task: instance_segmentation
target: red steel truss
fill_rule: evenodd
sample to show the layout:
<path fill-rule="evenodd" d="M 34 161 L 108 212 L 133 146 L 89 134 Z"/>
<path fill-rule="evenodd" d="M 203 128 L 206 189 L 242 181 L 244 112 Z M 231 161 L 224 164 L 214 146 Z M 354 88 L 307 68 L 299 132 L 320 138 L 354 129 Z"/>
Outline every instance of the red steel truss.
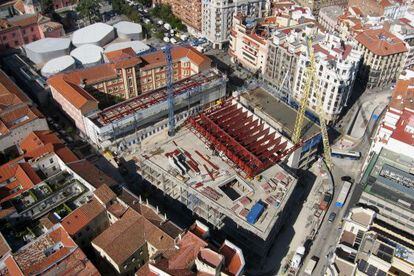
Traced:
<path fill-rule="evenodd" d="M 255 119 L 251 113 L 229 100 L 223 103 L 220 107 L 216 107 L 188 120 L 192 128 L 202 135 L 212 148 L 223 153 L 242 170 L 246 173 L 248 177 L 253 177 L 278 162 L 283 158 L 298 148 L 300 144 L 287 148 L 289 143 L 285 140 L 283 143 L 281 135 L 262 123 L 260 119 Z"/>

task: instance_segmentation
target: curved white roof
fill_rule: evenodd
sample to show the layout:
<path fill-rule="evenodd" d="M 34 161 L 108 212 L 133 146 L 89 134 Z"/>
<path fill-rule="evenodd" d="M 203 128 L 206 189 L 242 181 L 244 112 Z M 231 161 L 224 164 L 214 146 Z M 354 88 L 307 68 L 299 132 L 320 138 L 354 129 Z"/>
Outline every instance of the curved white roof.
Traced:
<path fill-rule="evenodd" d="M 36 53 L 45 53 L 57 51 L 61 50 L 65 50 L 69 49 L 71 41 L 67 38 L 44 38 L 39 40 L 38 40 L 28 44 L 24 45 L 25 49 Z"/>
<path fill-rule="evenodd" d="M 135 34 L 142 33 L 142 26 L 139 24 L 131 22 L 126 21 L 122 21 L 118 23 L 113 25 L 113 27 L 115 27 L 119 35 L 119 33 L 120 33 L 128 35 L 131 34 Z"/>
<path fill-rule="evenodd" d="M 49 77 L 60 72 L 62 72 L 66 70 L 75 68 L 75 62 L 74 58 L 68 55 L 66 55 L 56 58 L 55 58 L 49 61 L 43 66 L 41 70 L 41 74 L 45 77 Z"/>
<path fill-rule="evenodd" d="M 101 63 L 102 58 L 103 48 L 92 44 L 87 44 L 79 47 L 71 51 L 70 55 L 84 65 Z"/>
<path fill-rule="evenodd" d="M 106 46 L 105 48 L 105 52 L 109 52 L 123 49 L 131 47 L 137 55 L 144 52 L 150 50 L 150 47 L 144 43 L 139 41 L 128 41 L 126 42 L 113 43 L 111 44 Z"/>
<path fill-rule="evenodd" d="M 111 41 L 115 38 L 115 32 L 113 27 L 109 25 L 102 23 L 98 22 L 88 26 L 75 31 L 72 36 L 72 43 L 77 47 L 86 44 L 93 44 L 99 46 L 103 46 Z"/>

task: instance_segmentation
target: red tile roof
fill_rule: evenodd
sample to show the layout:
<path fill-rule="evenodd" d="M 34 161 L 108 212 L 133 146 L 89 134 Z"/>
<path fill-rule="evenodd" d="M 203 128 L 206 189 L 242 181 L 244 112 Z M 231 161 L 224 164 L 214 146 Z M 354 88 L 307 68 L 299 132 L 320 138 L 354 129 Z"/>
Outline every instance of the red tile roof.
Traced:
<path fill-rule="evenodd" d="M 173 61 L 177 61 L 186 57 L 190 59 L 194 63 L 199 66 L 204 66 L 202 65 L 211 63 L 211 60 L 206 56 L 202 54 L 192 47 L 186 47 L 180 46 L 172 49 L 171 54 Z M 143 65 L 142 70 L 145 70 L 156 67 L 166 65 L 165 55 L 161 50 L 156 52 L 141 56 L 141 58 L 143 61 Z"/>
<path fill-rule="evenodd" d="M 377 55 L 382 56 L 386 56 L 406 52 L 407 50 L 405 43 L 400 39 L 394 35 L 384 29 L 380 29 L 376 30 L 368 29 L 361 33 L 356 36 L 356 40 L 363 45 L 370 51 Z"/>
<path fill-rule="evenodd" d="M 126 68 L 134 66 L 142 62 L 143 61 L 139 58 L 131 47 L 126 48 L 118 50 L 105 53 L 105 55 L 107 58 L 109 62 L 113 63 L 114 67 L 117 68 Z"/>
<path fill-rule="evenodd" d="M 48 273 L 55 275 L 67 275 L 65 272 L 75 271 L 82 274 L 89 272 L 93 275 L 98 275 L 96 268 L 89 262 L 65 230 L 60 226 L 55 226 L 46 233 L 36 239 L 20 249 L 16 252 L 7 260 L 6 265 L 12 276 L 13 275 L 21 275 L 21 272 L 26 275 L 30 275 Z M 55 248 L 52 252 L 51 248 Z M 50 253 L 45 253 L 50 250 Z"/>
<path fill-rule="evenodd" d="M 92 96 L 82 88 L 77 84 L 73 83 L 66 79 L 66 75 L 62 74 L 57 74 L 48 79 L 47 81 L 51 87 L 53 87 L 59 93 L 69 102 L 76 108 L 80 109 L 88 103 L 91 102 L 97 105 L 98 101 Z M 98 76 L 101 74 L 97 72 Z"/>
<path fill-rule="evenodd" d="M 394 108 L 402 111 L 405 107 L 411 110 L 414 110 L 414 77 L 412 78 L 401 78 L 397 81 L 395 89 L 393 91 L 391 100 L 390 105 L 391 108 Z M 402 75 L 404 74 L 403 72 Z"/>
<path fill-rule="evenodd" d="M 62 142 L 55 133 L 49 130 L 42 131 L 35 131 L 29 134 L 20 144 L 20 148 L 25 152 L 24 156 L 28 159 L 35 159 L 44 156 L 48 154 L 54 153 L 59 156 L 62 161 L 66 163 L 73 162 L 78 160 L 77 156 L 69 149 Z"/>
<path fill-rule="evenodd" d="M 34 186 L 42 181 L 32 167 L 27 163 L 9 163 L 11 162 L 5 164 L 0 167 L 0 182 L 3 182 L 7 180 L 11 182 L 5 186 L 0 188 L 0 202 L 4 202 L 9 200 L 15 197 L 25 191 L 34 187 Z M 10 191 L 20 186 L 22 188 L 13 193 Z"/>
<path fill-rule="evenodd" d="M 120 220 L 117 221 L 91 242 L 92 244 L 100 248 L 118 265 L 123 265 L 127 259 L 147 242 L 159 250 L 162 251 L 170 249 L 174 247 L 174 240 L 134 210 L 129 208 Z"/>
<path fill-rule="evenodd" d="M 406 110 L 404 110 L 402 114 L 397 123 L 396 128 L 391 136 L 391 138 L 395 139 L 409 145 L 414 146 L 414 110 L 413 112 Z"/>
<path fill-rule="evenodd" d="M 76 235 L 76 234 L 90 223 L 101 214 L 105 212 L 105 208 L 95 199 L 87 203 L 76 209 L 63 219 L 61 222 L 62 225 L 68 233 L 72 236 Z"/>
<path fill-rule="evenodd" d="M 96 188 L 98 188 L 102 185 L 105 184 L 111 187 L 117 184 L 115 180 L 110 177 L 87 160 L 80 160 L 73 162 L 67 163 L 68 167 L 89 183 Z"/>
<path fill-rule="evenodd" d="M 116 195 L 109 187 L 109 186 L 104 184 L 99 187 L 94 191 L 94 195 L 97 200 L 101 202 L 101 204 L 105 205 L 105 206 L 111 202 L 112 201 L 116 199 Z"/>

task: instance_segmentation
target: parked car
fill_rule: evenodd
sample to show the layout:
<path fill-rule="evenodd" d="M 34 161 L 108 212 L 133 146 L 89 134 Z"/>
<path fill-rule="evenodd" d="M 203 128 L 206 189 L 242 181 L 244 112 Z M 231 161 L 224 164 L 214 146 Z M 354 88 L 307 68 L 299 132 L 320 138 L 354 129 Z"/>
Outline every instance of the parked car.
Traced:
<path fill-rule="evenodd" d="M 332 223 L 335 219 L 336 217 L 336 213 L 335 212 L 331 212 L 328 218 L 328 222 Z"/>

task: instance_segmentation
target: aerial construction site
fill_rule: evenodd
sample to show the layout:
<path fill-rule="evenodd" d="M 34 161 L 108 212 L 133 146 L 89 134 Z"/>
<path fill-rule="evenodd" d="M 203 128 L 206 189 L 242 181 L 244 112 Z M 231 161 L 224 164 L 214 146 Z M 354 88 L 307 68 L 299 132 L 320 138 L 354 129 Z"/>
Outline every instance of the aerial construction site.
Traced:
<path fill-rule="evenodd" d="M 222 229 L 239 242 L 259 254 L 266 254 L 266 249 L 283 223 L 286 206 L 297 183 L 296 177 L 278 164 L 282 161 L 294 167 L 300 149 L 275 129 L 241 104 L 237 99 L 229 99 L 205 110 L 187 121 L 186 127 L 182 128 L 176 134 L 149 148 L 142 154 L 139 164 L 140 172 L 146 180 L 166 195 L 182 203 L 196 215 L 204 219 L 218 229 Z"/>

